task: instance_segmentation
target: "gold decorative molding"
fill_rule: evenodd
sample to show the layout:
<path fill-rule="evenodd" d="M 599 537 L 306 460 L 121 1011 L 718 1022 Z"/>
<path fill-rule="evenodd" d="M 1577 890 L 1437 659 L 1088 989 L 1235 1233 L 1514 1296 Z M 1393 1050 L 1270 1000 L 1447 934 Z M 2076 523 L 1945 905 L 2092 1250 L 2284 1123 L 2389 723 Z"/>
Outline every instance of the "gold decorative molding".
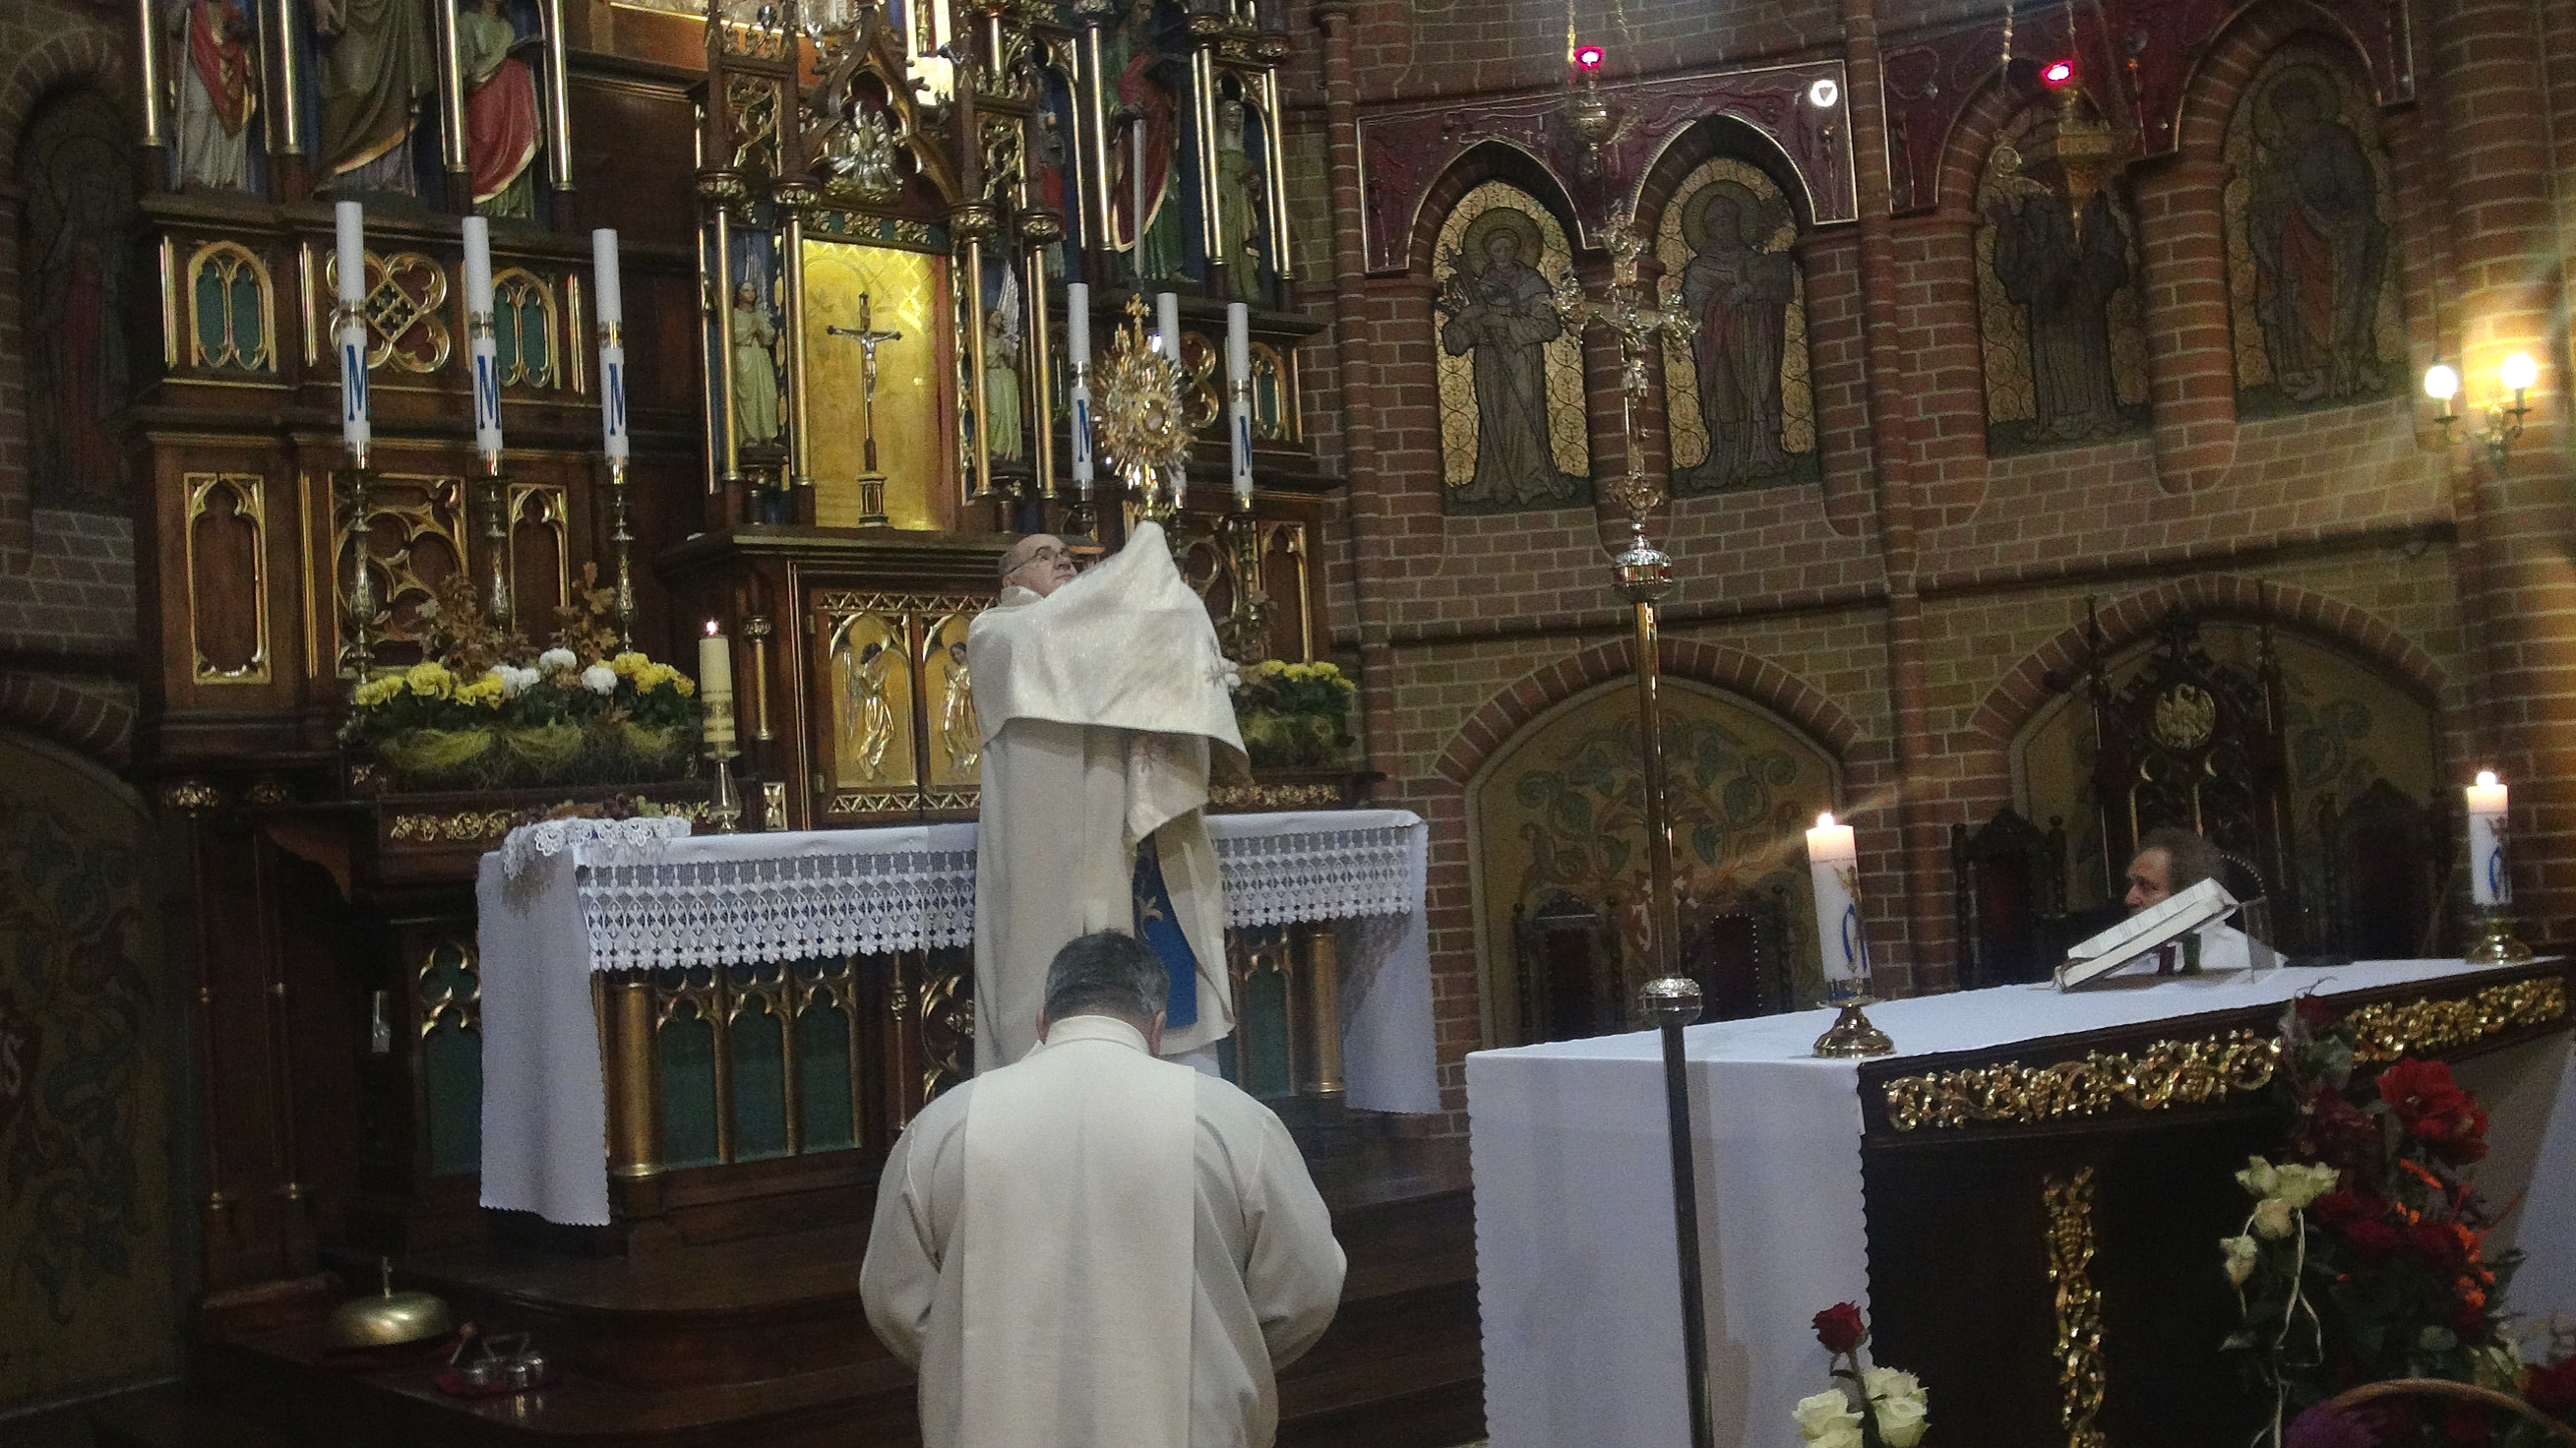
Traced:
<path fill-rule="evenodd" d="M 387 838 L 393 842 L 428 844 L 451 843 L 478 843 L 498 840 L 506 835 L 517 812 L 506 809 L 469 810 L 446 814 L 422 813 L 396 813 L 387 829 Z"/>
<path fill-rule="evenodd" d="M 1256 809 L 1339 808 L 1345 801 L 1345 787 L 1339 783 L 1308 782 L 1266 784 L 1257 781 L 1248 785 L 1212 786 L 1208 792 L 1211 806 L 1226 809 Z"/>
<path fill-rule="evenodd" d="M 266 684 L 271 682 L 268 583 L 265 555 L 268 544 L 263 477 L 254 473 L 190 472 L 181 478 L 188 497 L 184 552 L 188 587 L 187 605 L 194 681 L 199 684 Z M 229 668 L 208 660 L 200 638 L 204 612 L 199 590 L 198 528 L 219 492 L 231 498 L 232 516 L 247 525 L 250 533 L 249 570 L 253 610 L 253 637 L 250 658 Z"/>
<path fill-rule="evenodd" d="M 480 1031 L 480 990 L 479 961 L 475 943 L 471 938 L 451 937 L 436 941 L 423 954 L 415 973 L 420 1007 L 419 1035 L 426 1040 L 444 1023 L 459 1031 Z"/>
<path fill-rule="evenodd" d="M 2081 1059 L 2034 1067 L 2013 1063 L 1893 1079 L 1882 1087 L 1888 1118 L 1900 1133 L 1929 1126 L 1952 1129 L 1980 1123 L 2034 1125 L 2069 1117 L 2100 1115 L 2121 1104 L 2143 1111 L 2217 1103 L 2231 1095 L 2260 1091 L 2272 1081 L 2280 1050 L 2278 1039 L 2239 1029 L 2219 1038 L 2155 1042 L 2134 1053 L 2092 1053 Z"/>
<path fill-rule="evenodd" d="M 513 315 L 512 347 L 500 355 L 502 386 L 552 390 L 562 385 L 559 342 L 565 331 L 554 294 L 544 280 L 524 268 L 511 267 L 498 272 L 493 279 L 496 315 L 504 309 Z M 532 317 L 538 334 L 533 340 L 527 335 Z"/>
<path fill-rule="evenodd" d="M 2108 1448 L 2109 1437 L 2095 1426 L 2106 1396 L 2107 1376 L 2102 1346 L 2103 1330 L 2102 1295 L 2088 1275 L 2096 1247 L 2093 1205 L 2096 1171 L 2089 1165 L 2068 1173 L 2049 1173 L 2043 1182 L 2049 1281 L 2053 1292 L 2057 1336 L 2055 1356 L 2061 1391 L 2060 1417 L 2067 1448 Z"/>
<path fill-rule="evenodd" d="M 924 810 L 944 811 L 977 809 L 979 802 L 979 790 L 924 791 L 908 789 L 833 793 L 829 799 L 827 812 L 836 815 L 864 814 Z"/>
<path fill-rule="evenodd" d="M 975 614 L 991 606 L 992 598 L 966 595 L 900 594 L 842 590 L 822 590 L 815 593 L 811 613 L 816 616 L 833 616 L 864 613 Z"/>
<path fill-rule="evenodd" d="M 214 785 L 204 780 L 188 779 L 172 783 L 164 788 L 161 798 L 163 806 L 168 809 L 192 813 L 210 811 L 222 806 L 223 800 L 222 792 Z"/>
<path fill-rule="evenodd" d="M 265 262 L 245 246 L 226 240 L 201 245 L 191 256 L 184 272 L 188 319 L 187 338 L 189 366 L 250 372 L 275 371 L 273 281 Z M 246 275 L 253 290 L 246 313 L 236 288 Z M 206 295 L 205 282 L 214 282 L 213 296 Z"/>
<path fill-rule="evenodd" d="M 2363 1006 L 2345 1018 L 2355 1035 L 2356 1060 L 2365 1064 L 2389 1062 L 2411 1052 L 2439 1051 L 2467 1045 L 2510 1030 L 2541 1026 L 2564 1020 L 2570 1011 L 2565 977 L 2551 976 L 2492 986 L 2465 997 L 2447 999 L 2425 998 Z"/>

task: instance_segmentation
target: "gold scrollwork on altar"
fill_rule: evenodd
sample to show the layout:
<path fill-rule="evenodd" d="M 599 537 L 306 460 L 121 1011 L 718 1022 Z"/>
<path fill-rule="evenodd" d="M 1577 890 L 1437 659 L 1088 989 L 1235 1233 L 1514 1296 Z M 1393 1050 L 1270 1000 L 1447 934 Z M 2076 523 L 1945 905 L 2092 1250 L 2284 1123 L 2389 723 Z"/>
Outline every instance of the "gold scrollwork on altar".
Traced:
<path fill-rule="evenodd" d="M 2069 1173 L 2050 1173 L 2042 1183 L 2049 1279 L 2053 1294 L 2057 1334 L 2055 1358 L 2061 1390 L 2060 1416 L 2067 1448 L 2108 1448 L 2109 1437 L 2095 1426 L 2108 1388 L 2104 1355 L 2102 1295 L 2088 1274 L 2097 1243 L 2093 1210 L 2096 1169 L 2088 1165 Z"/>
<path fill-rule="evenodd" d="M 416 374 L 435 373 L 445 366 L 452 352 L 453 338 L 444 316 L 450 289 L 446 272 L 438 261 L 420 253 L 401 252 L 380 256 L 368 252 L 366 288 L 359 308 L 370 330 L 369 370 L 389 365 Z M 322 253 L 321 276 L 324 296 L 337 295 L 337 255 Z"/>
<path fill-rule="evenodd" d="M 497 841 L 508 834 L 515 812 L 510 810 L 469 810 L 445 814 L 429 813 L 405 813 L 395 815 L 387 829 L 387 838 L 394 842 L 425 844 L 454 843 L 470 844 Z"/>
<path fill-rule="evenodd" d="M 2446 999 L 2424 998 L 2367 1005 L 2353 1011 L 2345 1020 L 2355 1035 L 2356 1059 L 2368 1065 L 2390 1061 L 2410 1052 L 2437 1051 L 2467 1045 L 2510 1030 L 2548 1025 L 2566 1019 L 2569 1007 L 2566 978 L 2553 976 L 2492 986 L 2465 997 Z"/>
<path fill-rule="evenodd" d="M 220 241 L 201 245 L 191 256 L 185 273 L 190 319 L 188 333 L 190 365 L 209 369 L 254 372 L 274 372 L 273 282 L 265 262 L 238 242 Z"/>
<path fill-rule="evenodd" d="M 1889 1120 L 1900 1133 L 1926 1127 L 1953 1129 L 1976 1124 L 2032 1125 L 2071 1117 L 2100 1115 L 2121 1104 L 2143 1111 L 2217 1103 L 2233 1095 L 2260 1091 L 2272 1081 L 2281 1048 L 2277 1039 L 2241 1029 L 2220 1037 L 2187 1041 L 2157 1041 L 2134 1053 L 2091 1053 L 2083 1058 L 2034 1067 L 2013 1063 L 1894 1079 L 1884 1084 L 1883 1094 Z"/>
<path fill-rule="evenodd" d="M 963 595 L 893 594 L 831 588 L 812 593 L 805 631 L 812 647 L 810 666 L 820 684 L 812 705 L 823 744 L 814 765 L 813 793 L 824 815 L 842 817 L 927 810 L 973 810 L 980 782 L 980 730 L 964 659 L 964 643 L 971 620 L 990 601 Z"/>
<path fill-rule="evenodd" d="M 463 937 L 438 940 L 425 951 L 416 970 L 419 1012 L 418 1034 L 426 1040 L 444 1025 L 460 1031 L 479 1031 L 480 992 L 479 961 L 474 942 Z"/>

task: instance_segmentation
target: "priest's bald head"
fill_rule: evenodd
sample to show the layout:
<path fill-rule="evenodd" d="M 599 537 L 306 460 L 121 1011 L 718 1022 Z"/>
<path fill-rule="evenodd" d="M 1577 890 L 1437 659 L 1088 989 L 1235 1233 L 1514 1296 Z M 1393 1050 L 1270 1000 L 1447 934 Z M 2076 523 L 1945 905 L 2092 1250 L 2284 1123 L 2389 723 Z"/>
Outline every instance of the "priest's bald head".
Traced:
<path fill-rule="evenodd" d="M 1146 1037 L 1149 1054 L 1159 1047 L 1169 989 L 1169 970 L 1151 949 L 1129 934 L 1105 929 L 1077 937 L 1060 949 L 1049 968 L 1044 1001 L 1037 1019 L 1038 1040 L 1046 1040 L 1052 1023 L 1080 1015 L 1108 1016 L 1128 1023 Z"/>
<path fill-rule="evenodd" d="M 1003 555 L 999 565 L 999 582 L 1005 586 L 1018 585 L 1044 597 L 1074 578 L 1076 571 L 1071 554 L 1059 537 L 1038 532 L 1021 538 Z"/>

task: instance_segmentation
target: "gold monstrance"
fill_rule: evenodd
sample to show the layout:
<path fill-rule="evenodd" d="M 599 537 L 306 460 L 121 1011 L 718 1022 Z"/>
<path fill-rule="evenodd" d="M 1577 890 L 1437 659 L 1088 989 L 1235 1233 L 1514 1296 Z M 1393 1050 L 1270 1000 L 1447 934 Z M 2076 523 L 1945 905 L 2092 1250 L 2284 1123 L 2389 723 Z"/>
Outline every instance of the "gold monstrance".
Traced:
<path fill-rule="evenodd" d="M 1192 440 L 1184 417 L 1179 368 L 1149 345 L 1144 326 L 1146 304 L 1141 294 L 1130 297 L 1126 307 L 1129 321 L 1115 333 L 1107 358 L 1096 374 L 1100 442 L 1145 517 L 1161 523 L 1179 511 L 1185 487 L 1184 464 Z"/>

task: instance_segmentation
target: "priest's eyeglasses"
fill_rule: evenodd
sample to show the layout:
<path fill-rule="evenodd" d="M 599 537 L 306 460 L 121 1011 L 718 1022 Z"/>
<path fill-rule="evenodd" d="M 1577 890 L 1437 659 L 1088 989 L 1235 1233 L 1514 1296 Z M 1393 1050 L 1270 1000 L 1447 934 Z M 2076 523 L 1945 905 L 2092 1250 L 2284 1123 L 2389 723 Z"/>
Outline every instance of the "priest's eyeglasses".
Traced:
<path fill-rule="evenodd" d="M 1037 565 L 1051 566 L 1057 562 L 1067 560 L 1073 556 L 1070 549 L 1061 546 L 1040 548 L 1029 555 L 1019 564 L 1014 566 L 1009 572 L 1016 573 Z"/>

